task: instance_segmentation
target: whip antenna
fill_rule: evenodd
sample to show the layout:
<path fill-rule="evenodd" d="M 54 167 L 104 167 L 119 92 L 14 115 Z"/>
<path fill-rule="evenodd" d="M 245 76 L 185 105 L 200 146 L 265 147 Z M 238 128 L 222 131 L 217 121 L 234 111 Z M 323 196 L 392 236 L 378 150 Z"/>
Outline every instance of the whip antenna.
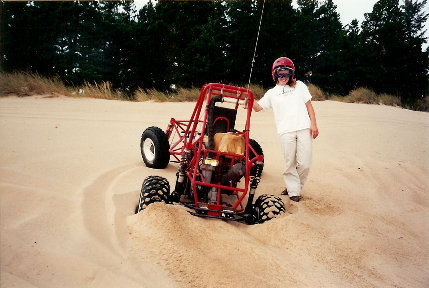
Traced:
<path fill-rule="evenodd" d="M 258 30 L 255 46 L 253 57 L 251 64 L 250 75 L 249 74 L 248 90 L 250 87 L 251 77 L 255 60 L 256 53 L 259 37 L 262 20 L 264 11 L 265 1 L 266 0 L 264 0 L 261 13 Z"/>

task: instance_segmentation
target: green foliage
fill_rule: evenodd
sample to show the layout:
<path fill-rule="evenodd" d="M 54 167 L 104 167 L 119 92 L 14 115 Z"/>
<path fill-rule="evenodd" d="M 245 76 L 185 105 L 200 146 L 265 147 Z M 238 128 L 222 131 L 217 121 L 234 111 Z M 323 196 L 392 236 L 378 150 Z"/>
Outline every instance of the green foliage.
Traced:
<path fill-rule="evenodd" d="M 123 97 L 133 98 L 139 86 L 143 89 L 138 95 L 150 92 L 148 97 L 156 98 L 156 91 L 169 91 L 174 86 L 187 88 L 198 87 L 210 82 L 235 83 L 248 83 L 263 1 L 165 1 L 149 2 L 137 12 L 133 3 L 128 1 L 63 1 L 1 2 L 2 51 L 1 66 L 6 72 L 27 71 L 50 77 L 57 75 L 67 84 L 77 86 L 91 83 L 103 90 L 107 83 L 111 92 L 120 90 Z M 429 15 L 424 9 L 428 0 L 381 0 L 376 2 L 371 13 L 367 13 L 361 27 L 357 20 L 342 24 L 333 0 L 297 0 L 298 8 L 293 8 L 291 0 L 266 1 L 253 70 L 251 82 L 265 88 L 272 86 L 271 65 L 275 59 L 286 55 L 296 63 L 296 78 L 319 87 L 330 94 L 346 95 L 359 87 L 367 87 L 379 94 L 386 93 L 400 96 L 402 104 L 413 107 L 428 95 L 429 52 L 421 49 L 427 40 L 424 35 L 424 27 Z M 177 93 L 169 92 L 167 99 L 177 97 Z"/>
<path fill-rule="evenodd" d="M 422 31 L 424 23 L 427 20 L 428 14 L 421 11 L 427 0 L 421 2 L 405 1 L 404 6 L 399 6 L 399 0 L 380 0 L 375 4 L 372 12 L 365 15 L 365 20 L 362 25 L 361 44 L 365 50 L 367 66 L 365 83 L 376 91 L 400 95 L 403 104 L 407 104 L 412 103 L 421 98 L 427 93 L 428 53 L 422 51 L 422 44 L 426 41 L 420 32 Z"/>

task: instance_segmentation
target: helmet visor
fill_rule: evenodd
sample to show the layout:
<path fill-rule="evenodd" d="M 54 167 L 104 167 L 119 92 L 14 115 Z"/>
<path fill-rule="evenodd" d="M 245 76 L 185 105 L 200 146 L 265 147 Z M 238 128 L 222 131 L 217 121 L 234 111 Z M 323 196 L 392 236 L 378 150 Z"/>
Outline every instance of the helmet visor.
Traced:
<path fill-rule="evenodd" d="M 279 67 L 281 68 L 276 68 L 274 71 L 274 76 L 277 78 L 288 78 L 292 77 L 293 73 L 293 69 L 292 68 L 284 67 Z"/>

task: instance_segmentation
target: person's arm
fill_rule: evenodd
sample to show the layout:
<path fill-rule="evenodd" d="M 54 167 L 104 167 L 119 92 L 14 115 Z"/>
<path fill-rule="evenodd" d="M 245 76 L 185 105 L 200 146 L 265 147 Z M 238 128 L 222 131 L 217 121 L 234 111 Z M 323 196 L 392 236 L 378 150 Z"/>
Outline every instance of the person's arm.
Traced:
<path fill-rule="evenodd" d="M 253 104 L 253 109 L 255 112 L 259 112 L 260 111 L 264 109 L 256 102 L 258 101 L 254 101 Z"/>
<path fill-rule="evenodd" d="M 317 126 L 315 114 L 311 101 L 310 100 L 306 102 L 306 106 L 311 122 L 310 132 L 314 140 L 318 135 L 319 133 Z"/>

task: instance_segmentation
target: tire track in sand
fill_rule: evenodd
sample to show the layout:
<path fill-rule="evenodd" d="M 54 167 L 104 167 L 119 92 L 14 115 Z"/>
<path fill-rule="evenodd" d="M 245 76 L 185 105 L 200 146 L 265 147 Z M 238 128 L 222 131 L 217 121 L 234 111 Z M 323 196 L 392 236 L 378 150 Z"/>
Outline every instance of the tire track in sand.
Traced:
<path fill-rule="evenodd" d="M 125 243 L 126 239 L 121 239 L 128 236 L 122 231 L 127 231 L 125 219 L 118 219 L 118 212 L 115 203 L 115 196 L 119 196 L 115 192 L 115 188 L 125 176 L 142 167 L 137 164 L 133 164 L 120 167 L 113 169 L 102 174 L 95 179 L 83 189 L 82 198 L 82 203 L 83 223 L 89 235 L 109 250 L 119 255 L 124 255 L 125 249 Z M 120 235 L 126 235 L 123 237 Z"/>

